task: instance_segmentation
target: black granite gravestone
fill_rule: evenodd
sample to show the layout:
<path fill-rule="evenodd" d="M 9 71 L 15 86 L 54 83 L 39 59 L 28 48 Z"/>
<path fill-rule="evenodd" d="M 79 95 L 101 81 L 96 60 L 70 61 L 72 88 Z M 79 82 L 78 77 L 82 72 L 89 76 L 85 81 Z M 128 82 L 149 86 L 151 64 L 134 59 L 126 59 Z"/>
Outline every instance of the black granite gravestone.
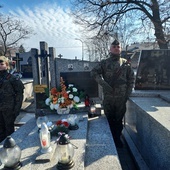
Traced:
<path fill-rule="evenodd" d="M 24 64 L 26 65 L 21 65 L 21 70 L 23 79 L 24 78 L 33 78 L 32 65 Z"/>
<path fill-rule="evenodd" d="M 138 67 L 135 85 L 135 89 L 138 90 L 170 90 L 170 50 L 144 50 L 141 52 L 139 65 Z"/>
<path fill-rule="evenodd" d="M 78 89 L 85 92 L 85 94 L 87 94 L 91 97 L 98 97 L 98 86 L 97 82 L 93 79 L 91 78 L 90 73 L 91 72 L 64 72 L 66 73 L 61 72 L 60 75 L 64 80 L 66 85 L 70 84 L 74 84 Z"/>

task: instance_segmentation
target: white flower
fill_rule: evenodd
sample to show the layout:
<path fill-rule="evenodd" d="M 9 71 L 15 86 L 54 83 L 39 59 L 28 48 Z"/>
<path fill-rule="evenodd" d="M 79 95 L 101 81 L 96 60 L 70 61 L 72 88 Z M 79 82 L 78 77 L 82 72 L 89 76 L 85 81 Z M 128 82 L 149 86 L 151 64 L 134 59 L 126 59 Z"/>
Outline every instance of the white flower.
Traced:
<path fill-rule="evenodd" d="M 54 107 L 55 111 L 56 110 L 59 108 L 59 104 L 55 104 Z"/>
<path fill-rule="evenodd" d="M 53 110 L 54 110 L 54 104 L 52 102 L 50 105 L 50 109 Z"/>
<path fill-rule="evenodd" d="M 74 95 L 73 97 L 73 94 L 69 94 L 69 98 L 72 99 L 73 99 Z"/>
<path fill-rule="evenodd" d="M 72 91 L 68 90 L 67 93 L 68 94 Z"/>
<path fill-rule="evenodd" d="M 61 103 L 64 103 L 64 99 L 66 98 L 62 97 L 61 98 Z"/>
<path fill-rule="evenodd" d="M 71 104 L 66 107 L 69 109 L 73 108 L 73 104 Z"/>
<path fill-rule="evenodd" d="M 69 84 L 68 87 L 73 87 L 74 85 L 73 84 Z"/>
<path fill-rule="evenodd" d="M 50 105 L 51 99 L 49 98 L 48 97 L 45 101 L 46 106 L 47 105 Z"/>
<path fill-rule="evenodd" d="M 73 92 L 77 92 L 77 88 L 73 87 Z"/>
<path fill-rule="evenodd" d="M 76 101 L 76 103 L 80 102 L 80 98 L 77 96 L 76 95 L 73 99 L 75 103 Z"/>
<path fill-rule="evenodd" d="M 61 103 L 62 99 L 60 98 L 58 98 L 58 102 L 56 103 Z"/>

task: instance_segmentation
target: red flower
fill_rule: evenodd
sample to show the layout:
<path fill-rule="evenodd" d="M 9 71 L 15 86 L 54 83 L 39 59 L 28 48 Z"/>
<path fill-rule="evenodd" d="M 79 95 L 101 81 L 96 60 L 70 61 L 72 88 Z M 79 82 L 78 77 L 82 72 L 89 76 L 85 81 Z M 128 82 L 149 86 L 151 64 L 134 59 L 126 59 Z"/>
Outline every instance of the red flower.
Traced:
<path fill-rule="evenodd" d="M 62 124 L 66 127 L 70 126 L 69 125 L 69 123 L 67 122 L 62 122 Z"/>
<path fill-rule="evenodd" d="M 57 127 L 58 126 L 62 124 L 62 120 L 58 120 L 56 123 Z"/>
<path fill-rule="evenodd" d="M 63 126 L 68 127 L 69 125 L 70 124 L 66 121 L 58 120 L 56 123 L 57 126 Z"/>

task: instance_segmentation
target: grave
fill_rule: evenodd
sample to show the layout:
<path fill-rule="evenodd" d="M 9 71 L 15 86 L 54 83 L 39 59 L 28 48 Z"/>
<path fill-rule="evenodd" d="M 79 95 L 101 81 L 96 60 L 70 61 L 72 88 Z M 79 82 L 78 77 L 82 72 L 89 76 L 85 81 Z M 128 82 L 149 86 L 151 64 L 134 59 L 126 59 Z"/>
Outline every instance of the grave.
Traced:
<path fill-rule="evenodd" d="M 13 58 L 13 59 L 16 63 L 15 69 L 16 67 L 16 72 L 20 72 L 22 74 L 22 78 L 28 79 L 28 78 L 32 79 L 33 78 L 32 67 L 32 61 L 31 52 L 26 52 L 22 53 L 16 53 L 16 57 Z"/>
<path fill-rule="evenodd" d="M 170 50 L 143 50 L 140 57 L 140 61 L 137 73 L 136 81 L 135 85 L 135 89 L 138 90 L 170 90 L 170 58 Z"/>
<path fill-rule="evenodd" d="M 56 56 L 55 49 L 52 47 L 48 48 L 48 44 L 45 42 L 40 42 L 40 50 L 36 49 L 31 49 L 32 64 L 32 68 L 34 83 L 34 89 L 41 89 L 41 90 L 34 90 L 34 94 L 36 106 L 36 110 L 35 113 L 37 114 L 40 110 L 41 109 L 46 109 L 47 107 L 45 104 L 45 100 L 48 96 L 50 94 L 47 94 L 45 90 L 42 90 L 42 88 L 43 87 L 49 91 L 52 87 L 59 87 L 60 85 L 60 77 L 62 77 L 65 82 L 66 85 L 70 84 L 74 84 L 79 90 L 84 92 L 84 94 L 88 94 L 91 98 L 99 97 L 100 95 L 99 91 L 99 87 L 96 81 L 92 79 L 90 75 L 90 70 L 95 66 L 96 62 L 92 63 L 88 61 L 77 60 L 77 59 L 73 60 L 58 58 Z"/>
<path fill-rule="evenodd" d="M 20 61 L 23 61 L 23 59 L 24 58 L 20 57 L 19 53 L 16 53 L 16 57 L 13 58 L 14 61 L 16 61 L 16 71 L 18 72 L 22 71 L 20 69 Z"/>
<path fill-rule="evenodd" d="M 123 134 L 139 166 L 139 169 L 168 169 L 170 166 L 169 162 L 170 148 L 169 140 L 170 140 L 169 114 L 170 112 L 169 108 L 170 97 L 168 79 L 169 71 L 162 66 L 160 70 L 163 68 L 163 77 L 159 79 L 154 66 L 149 71 L 148 77 L 152 80 L 142 82 L 136 81 L 136 86 L 127 104 L 127 110 L 124 122 L 125 122 Z M 85 116 L 85 120 L 81 124 L 81 129 L 75 133 L 72 132 L 73 142 L 80 145 L 80 149 L 77 154 L 76 159 L 76 169 L 79 161 L 79 169 L 96 169 L 100 170 L 109 169 L 121 169 L 117 153 L 111 134 L 109 130 L 107 121 L 105 116 L 103 115 L 99 117 L 88 119 L 87 117 L 87 113 L 83 112 L 83 116 Z M 60 84 L 59 82 L 61 75 L 66 79 L 66 82 L 73 81 L 77 82 L 78 77 L 84 77 L 88 78 L 89 72 L 94 66 L 97 63 L 89 63 L 86 61 L 72 60 L 68 60 L 55 57 L 55 51 L 53 47 L 48 48 L 47 44 L 44 42 L 40 42 L 40 51 L 37 49 L 31 49 L 33 76 L 34 82 L 34 92 L 36 104 L 35 114 L 37 115 L 38 111 L 43 106 L 38 104 L 39 101 L 43 102 L 46 97 L 45 91 L 43 91 L 44 87 L 50 88 Z M 36 123 L 35 118 L 32 118 L 27 124 L 22 127 L 12 135 L 17 141 L 22 148 L 23 152 L 22 159 L 24 165 L 22 169 L 35 168 L 41 168 L 45 167 L 55 169 L 55 162 L 41 163 L 37 163 L 35 158 L 39 158 L 39 147 Z M 153 54 L 150 52 L 142 52 L 140 57 L 141 63 L 139 63 L 139 67 L 137 73 L 138 78 L 140 79 L 143 68 L 143 61 L 147 63 L 147 58 L 143 59 L 144 54 Z M 98 87 L 96 92 L 93 93 L 94 97 L 100 97 L 100 87 L 96 86 L 89 78 L 86 82 L 91 85 L 87 90 L 92 87 Z M 164 59 L 164 63 L 169 62 L 167 59 L 169 55 L 169 51 L 167 51 L 162 55 L 162 51 L 157 53 L 161 55 L 156 56 L 158 60 L 163 56 L 167 56 Z M 54 121 L 62 117 L 59 115 L 49 114 L 49 118 Z M 154 81 L 156 80 L 153 75 L 154 73 L 158 79 L 164 81 Z M 142 86 L 138 87 L 141 82 Z M 148 90 L 153 86 L 152 90 Z M 82 85 L 82 80 L 79 85 Z M 72 75 L 78 75 L 75 77 Z"/>
<path fill-rule="evenodd" d="M 84 83 L 88 83 L 89 85 L 86 92 L 89 93 L 88 88 L 95 86 L 97 89 L 97 87 L 92 81 L 89 76 L 89 72 L 95 63 L 90 64 L 84 60 L 84 62 L 72 60 L 67 60 L 62 65 L 60 64 L 61 60 L 55 57 L 55 51 L 53 47 L 48 48 L 48 44 L 44 42 L 40 42 L 40 50 L 36 49 L 31 49 L 33 78 L 34 96 L 36 108 L 35 109 L 35 117 L 31 118 L 28 122 L 11 135 L 22 150 L 21 159 L 22 165 L 21 170 L 34 169 L 56 169 L 56 158 L 54 154 L 56 147 L 56 136 L 51 139 L 52 153 L 42 154 L 40 151 L 40 143 L 38 131 L 38 128 L 36 124 L 36 119 L 39 115 L 38 114 L 42 106 L 39 102 L 44 102 L 46 97 L 45 89 L 48 88 L 55 87 L 59 84 L 61 75 L 65 78 L 67 83 L 80 81 L 79 86 L 84 86 L 81 88 L 85 88 Z M 116 149 L 107 121 L 106 117 L 102 115 L 98 117 L 88 118 L 88 111 L 82 112 L 80 111 L 76 114 L 82 119 L 78 122 L 79 126 L 79 129 L 70 131 L 71 140 L 72 144 L 76 145 L 78 148 L 75 152 L 74 158 L 75 166 L 71 169 L 75 170 L 94 169 L 103 170 L 110 169 L 121 170 L 121 167 Z M 61 115 L 54 113 L 47 114 L 48 120 L 54 122 L 61 119 L 66 119 L 68 115 Z M 99 94 L 95 92 L 91 94 L 95 96 Z M 102 131 L 97 127 L 103 126 Z M 1 149 L 3 143 L 0 143 L 0 149 Z M 70 80 L 70 76 L 75 77 Z M 82 80 L 82 76 L 86 79 Z M 94 92 L 95 91 L 94 87 L 93 88 Z"/>
<path fill-rule="evenodd" d="M 125 124 L 123 133 L 126 140 L 134 157 L 138 163 L 139 169 L 169 169 L 170 165 L 170 126 L 169 122 L 170 118 L 170 88 L 169 79 L 170 71 L 169 67 L 170 63 L 170 50 L 145 50 L 141 52 L 137 74 L 136 78 L 135 89 L 132 94 L 127 104 L 127 111 L 125 115 L 124 122 Z"/>

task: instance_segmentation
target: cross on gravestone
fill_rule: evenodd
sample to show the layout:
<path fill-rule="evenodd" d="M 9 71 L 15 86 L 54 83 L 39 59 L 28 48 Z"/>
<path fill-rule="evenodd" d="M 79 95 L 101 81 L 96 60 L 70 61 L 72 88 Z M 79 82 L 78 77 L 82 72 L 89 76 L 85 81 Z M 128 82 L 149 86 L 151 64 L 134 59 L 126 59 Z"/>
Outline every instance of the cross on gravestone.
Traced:
<path fill-rule="evenodd" d="M 24 61 L 22 60 L 24 59 L 19 57 L 19 53 L 16 53 L 16 57 L 13 58 L 14 61 L 16 61 L 16 66 L 17 72 L 20 72 L 20 61 Z"/>
<path fill-rule="evenodd" d="M 58 57 L 61 58 L 64 56 L 60 54 L 59 53 Z"/>
<path fill-rule="evenodd" d="M 39 57 L 41 61 L 41 65 L 40 63 L 41 67 L 40 65 L 41 69 L 40 67 L 41 73 L 41 78 L 44 78 L 46 75 L 48 80 L 48 74 L 46 72 L 48 69 L 47 62 L 48 64 L 47 59 L 47 57 L 50 57 L 50 54 L 47 54 L 47 50 L 41 49 L 40 52 L 39 56 L 37 53 L 36 57 Z"/>

